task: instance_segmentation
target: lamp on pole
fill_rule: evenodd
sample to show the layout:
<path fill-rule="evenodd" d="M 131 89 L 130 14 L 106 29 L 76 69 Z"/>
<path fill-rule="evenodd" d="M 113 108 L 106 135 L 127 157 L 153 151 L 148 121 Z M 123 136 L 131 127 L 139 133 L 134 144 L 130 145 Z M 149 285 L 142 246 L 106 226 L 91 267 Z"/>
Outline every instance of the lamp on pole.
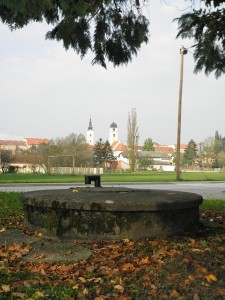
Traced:
<path fill-rule="evenodd" d="M 176 180 L 180 181 L 180 148 L 181 130 L 181 115 L 182 101 L 182 97 L 183 79 L 183 69 L 184 59 L 184 55 L 187 54 L 187 49 L 182 46 L 180 50 L 180 55 L 181 59 L 180 64 L 180 79 L 179 90 L 178 109 L 178 118 L 177 135 L 177 139 L 176 158 Z"/>

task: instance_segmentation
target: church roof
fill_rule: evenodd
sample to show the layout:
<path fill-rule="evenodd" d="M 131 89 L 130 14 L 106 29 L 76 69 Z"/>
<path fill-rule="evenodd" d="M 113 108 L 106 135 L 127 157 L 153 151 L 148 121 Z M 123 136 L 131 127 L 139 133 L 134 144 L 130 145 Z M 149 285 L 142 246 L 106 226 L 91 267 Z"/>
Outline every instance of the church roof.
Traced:
<path fill-rule="evenodd" d="M 112 150 L 115 151 L 126 151 L 127 150 L 126 146 L 119 141 L 114 141 L 111 146 Z"/>
<path fill-rule="evenodd" d="M 110 128 L 117 128 L 117 125 L 114 121 L 110 126 Z"/>
<path fill-rule="evenodd" d="M 88 129 L 89 130 L 93 130 L 93 128 L 91 118 L 90 119 Z"/>
<path fill-rule="evenodd" d="M 30 146 L 35 145 L 48 144 L 49 142 L 49 140 L 48 139 L 36 138 L 25 138 L 25 140 L 27 144 L 28 145 Z"/>

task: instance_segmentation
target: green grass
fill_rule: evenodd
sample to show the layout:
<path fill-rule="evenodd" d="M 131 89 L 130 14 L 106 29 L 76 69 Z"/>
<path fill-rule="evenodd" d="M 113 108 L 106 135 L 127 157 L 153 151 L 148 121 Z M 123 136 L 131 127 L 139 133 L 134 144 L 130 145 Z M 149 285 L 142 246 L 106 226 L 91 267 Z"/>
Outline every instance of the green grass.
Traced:
<path fill-rule="evenodd" d="M 0 174 L 0 184 L 3 183 L 84 183 L 84 175 L 59 175 L 37 174 Z M 150 172 L 145 172 L 109 174 L 105 174 L 101 175 L 101 179 L 102 183 L 113 182 L 117 183 L 122 182 L 176 182 L 176 176 L 175 172 L 168 172 L 148 171 Z M 184 182 L 189 181 L 225 181 L 225 172 L 183 172 L 181 180 Z"/>
<path fill-rule="evenodd" d="M 0 192 L 0 219 L 4 218 L 8 218 L 13 214 L 17 214 L 22 211 L 22 206 L 20 201 L 20 197 L 21 193 L 17 192 Z"/>
<path fill-rule="evenodd" d="M 224 214 L 225 216 L 225 201 L 221 200 L 204 200 L 202 205 L 201 206 L 201 210 L 203 210 L 215 212 L 219 212 Z"/>
<path fill-rule="evenodd" d="M 3 227 L 12 228 L 18 228 L 18 229 L 23 226 L 23 216 L 22 203 L 21 205 L 20 199 L 21 193 L 17 192 L 0 192 L 0 229 L 5 228 Z"/>

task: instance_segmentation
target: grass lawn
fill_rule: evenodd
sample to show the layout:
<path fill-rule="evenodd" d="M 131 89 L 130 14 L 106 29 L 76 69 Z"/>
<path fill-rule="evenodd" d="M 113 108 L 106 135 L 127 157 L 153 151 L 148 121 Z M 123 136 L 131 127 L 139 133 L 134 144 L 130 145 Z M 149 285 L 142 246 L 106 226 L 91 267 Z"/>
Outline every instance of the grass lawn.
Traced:
<path fill-rule="evenodd" d="M 37 174 L 0 174 L 0 184 L 3 183 L 68 183 L 84 183 L 84 175 L 59 175 Z M 150 172 L 131 173 L 115 174 L 105 174 L 101 175 L 101 181 L 104 182 L 116 182 L 114 183 L 123 182 L 172 182 L 176 181 L 176 176 L 175 172 L 164 172 L 152 171 Z M 225 181 L 225 172 L 182 172 L 182 181 Z"/>
<path fill-rule="evenodd" d="M 200 210 L 201 224 L 199 231 L 196 235 L 180 236 L 150 240 L 146 239 L 138 241 L 127 240 L 117 241 L 96 241 L 92 242 L 74 241 L 85 246 L 93 252 L 89 259 L 64 264 L 56 263 L 37 263 L 25 262 L 23 258 L 25 257 L 32 245 L 20 244 L 9 245 L 5 243 L 0 246 L 0 299 L 27 299 L 70 300 L 74 299 L 101 300 L 107 299 L 126 300 L 176 299 L 181 300 L 197 299 L 212 300 L 225 300 L 225 201 L 213 200 L 204 200 Z M 29 234 L 38 234 L 28 231 L 23 224 L 23 212 L 19 199 L 20 193 L 0 193 L 0 233 L 15 228 L 20 229 Z"/>

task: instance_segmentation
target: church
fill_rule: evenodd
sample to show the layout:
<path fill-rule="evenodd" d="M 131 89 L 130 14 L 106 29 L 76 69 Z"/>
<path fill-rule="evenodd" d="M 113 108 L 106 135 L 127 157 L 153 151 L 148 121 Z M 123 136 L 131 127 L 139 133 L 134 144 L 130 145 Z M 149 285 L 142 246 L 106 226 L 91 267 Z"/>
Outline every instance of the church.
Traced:
<path fill-rule="evenodd" d="M 123 169 L 127 169 L 129 168 L 129 164 L 127 158 L 124 159 L 122 154 L 128 151 L 125 145 L 120 142 L 118 135 L 118 127 L 117 125 L 114 121 L 110 126 L 109 131 L 109 135 L 108 140 L 110 144 L 113 151 L 115 158 L 116 156 L 116 160 L 111 166 L 112 168 L 120 170 Z M 90 146 L 94 146 L 95 144 L 94 135 L 94 131 L 91 118 L 90 117 L 86 138 L 87 142 Z"/>
<path fill-rule="evenodd" d="M 109 132 L 109 136 L 108 140 L 111 146 L 115 143 L 113 142 L 120 142 L 118 138 L 118 128 L 116 123 L 114 121 L 110 126 Z M 94 135 L 94 131 L 91 118 L 90 118 L 86 136 L 87 144 L 91 145 L 95 145 Z"/>
<path fill-rule="evenodd" d="M 110 126 L 109 131 L 109 135 L 108 140 L 110 144 L 116 159 L 111 165 L 111 169 L 122 170 L 129 170 L 129 161 L 128 157 L 127 148 L 119 139 L 118 134 L 118 126 L 114 121 Z M 163 150 L 158 148 L 162 148 L 155 144 L 155 151 L 143 151 L 140 149 L 138 149 L 138 156 L 139 158 L 143 157 L 152 159 L 152 164 L 151 169 L 165 171 L 174 171 L 174 167 L 172 162 L 173 156 L 173 152 L 169 154 L 163 151 L 170 147 L 164 147 Z M 87 131 L 87 138 L 86 136 L 87 143 L 91 146 L 95 146 L 94 135 L 94 131 L 91 118 L 90 117 L 89 125 Z"/>

